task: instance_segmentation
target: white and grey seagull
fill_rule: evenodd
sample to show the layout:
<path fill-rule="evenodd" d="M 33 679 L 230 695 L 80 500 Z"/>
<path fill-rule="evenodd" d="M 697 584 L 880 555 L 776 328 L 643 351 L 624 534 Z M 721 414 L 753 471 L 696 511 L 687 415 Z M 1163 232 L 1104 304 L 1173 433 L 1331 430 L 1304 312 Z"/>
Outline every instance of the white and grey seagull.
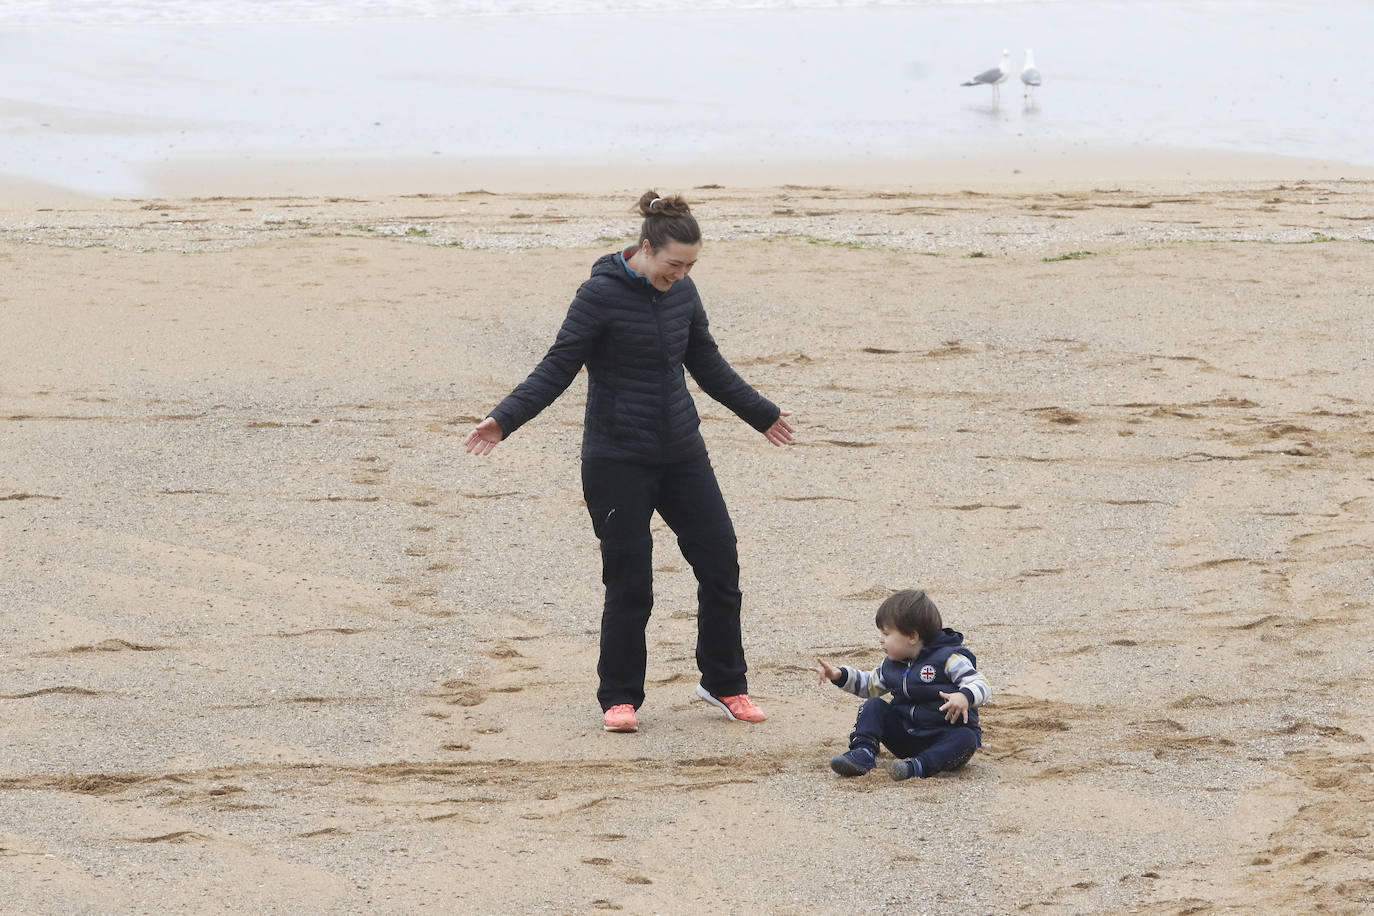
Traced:
<path fill-rule="evenodd" d="M 1020 79 L 1024 85 L 1023 98 L 1028 98 L 1033 95 L 1034 89 L 1042 84 L 1041 73 L 1035 64 L 1032 49 L 1026 49 L 1023 69 L 1020 74 Z"/>
<path fill-rule="evenodd" d="M 969 86 L 988 85 L 992 87 L 994 102 L 999 98 L 999 85 L 1007 79 L 1009 72 L 1009 51 L 1004 49 L 1001 56 L 1001 60 L 998 66 L 980 73 L 960 85 Z"/>

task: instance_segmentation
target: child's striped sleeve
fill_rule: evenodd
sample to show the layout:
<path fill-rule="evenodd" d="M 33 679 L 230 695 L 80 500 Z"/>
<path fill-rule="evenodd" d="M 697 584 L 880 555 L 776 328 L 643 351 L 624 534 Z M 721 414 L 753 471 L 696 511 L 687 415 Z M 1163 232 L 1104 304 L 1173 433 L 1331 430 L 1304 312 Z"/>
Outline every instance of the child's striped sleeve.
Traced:
<path fill-rule="evenodd" d="M 881 676 L 881 668 L 870 671 L 864 671 L 848 666 L 839 666 L 842 673 L 842 679 L 834 683 L 842 689 L 861 697 L 874 697 L 881 696 L 889 692 L 891 688 L 884 682 Z"/>
<path fill-rule="evenodd" d="M 991 692 L 990 687 L 984 675 L 975 668 L 967 656 L 954 652 L 948 658 L 945 665 L 945 672 L 959 690 L 967 696 L 972 707 L 979 707 L 990 698 Z"/>

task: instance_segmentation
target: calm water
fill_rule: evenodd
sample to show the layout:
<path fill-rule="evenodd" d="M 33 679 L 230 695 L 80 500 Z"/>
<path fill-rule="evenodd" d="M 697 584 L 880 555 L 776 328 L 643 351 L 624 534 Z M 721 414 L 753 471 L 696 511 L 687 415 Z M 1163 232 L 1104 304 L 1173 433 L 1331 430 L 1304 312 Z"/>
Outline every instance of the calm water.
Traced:
<path fill-rule="evenodd" d="M 814 0 L 606 0 L 352 0 L 144 0 L 8 0 L 0 11 L 0 24 L 55 24 L 240 23 L 246 22 L 347 21 L 391 19 L 450 19 L 481 15 L 524 15 L 658 12 L 674 7 L 680 10 L 738 10 L 844 8 L 886 6 L 940 6 L 982 4 L 1006 5 L 1017 0 Z M 1042 3 L 1046 0 L 1019 0 L 1028 3 Z"/>
<path fill-rule="evenodd" d="M 261 159 L 354 157 L 518 158 L 564 162 L 797 160 L 845 157 L 916 157 L 973 151 L 1020 154 L 1067 147 L 1193 148 L 1271 153 L 1374 165 L 1374 103 L 1361 62 L 1374 29 L 1374 1 L 1028 0 L 1017 2 L 930 0 L 884 3 L 704 0 L 675 10 L 653 0 L 427 0 L 360 2 L 245 0 L 9 0 L 0 6 L 0 171 L 107 193 L 137 193 L 141 175 L 161 163 L 204 157 Z M 1002 48 L 1010 48 L 1013 73 L 994 105 L 991 90 L 958 83 L 998 62 Z M 1025 48 L 1033 48 L 1045 82 L 1033 104 L 1024 103 L 1017 75 Z"/>

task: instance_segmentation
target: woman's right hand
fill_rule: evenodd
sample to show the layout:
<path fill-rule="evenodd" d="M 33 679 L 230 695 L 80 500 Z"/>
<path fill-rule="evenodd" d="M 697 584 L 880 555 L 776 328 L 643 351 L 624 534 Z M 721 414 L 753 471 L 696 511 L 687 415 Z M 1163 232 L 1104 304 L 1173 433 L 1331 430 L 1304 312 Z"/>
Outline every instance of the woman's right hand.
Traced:
<path fill-rule="evenodd" d="M 477 424 L 465 439 L 464 445 L 467 453 L 482 456 L 489 455 L 503 438 L 503 433 L 498 423 L 491 417 L 487 417 Z"/>
<path fill-rule="evenodd" d="M 765 437 L 775 446 L 785 446 L 793 440 L 795 429 L 786 418 L 792 415 L 790 410 L 782 409 L 778 418 L 764 433 Z"/>

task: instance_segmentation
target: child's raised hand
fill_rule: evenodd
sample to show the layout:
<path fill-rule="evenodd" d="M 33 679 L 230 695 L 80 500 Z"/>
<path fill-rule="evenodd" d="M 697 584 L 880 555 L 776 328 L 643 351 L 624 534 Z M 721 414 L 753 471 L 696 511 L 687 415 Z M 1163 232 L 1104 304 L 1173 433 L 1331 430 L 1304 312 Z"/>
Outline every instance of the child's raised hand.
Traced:
<path fill-rule="evenodd" d="M 946 720 L 952 724 L 956 723 L 962 718 L 963 722 L 967 723 L 968 717 L 969 700 L 963 692 L 946 693 L 942 691 L 938 694 L 947 701 L 940 707 L 940 711 L 945 714 Z"/>
<path fill-rule="evenodd" d="M 834 681 L 841 677 L 843 672 L 823 659 L 818 657 L 816 660 L 819 665 L 808 669 L 817 673 L 819 677 L 818 684 L 824 684 L 828 681 Z"/>

